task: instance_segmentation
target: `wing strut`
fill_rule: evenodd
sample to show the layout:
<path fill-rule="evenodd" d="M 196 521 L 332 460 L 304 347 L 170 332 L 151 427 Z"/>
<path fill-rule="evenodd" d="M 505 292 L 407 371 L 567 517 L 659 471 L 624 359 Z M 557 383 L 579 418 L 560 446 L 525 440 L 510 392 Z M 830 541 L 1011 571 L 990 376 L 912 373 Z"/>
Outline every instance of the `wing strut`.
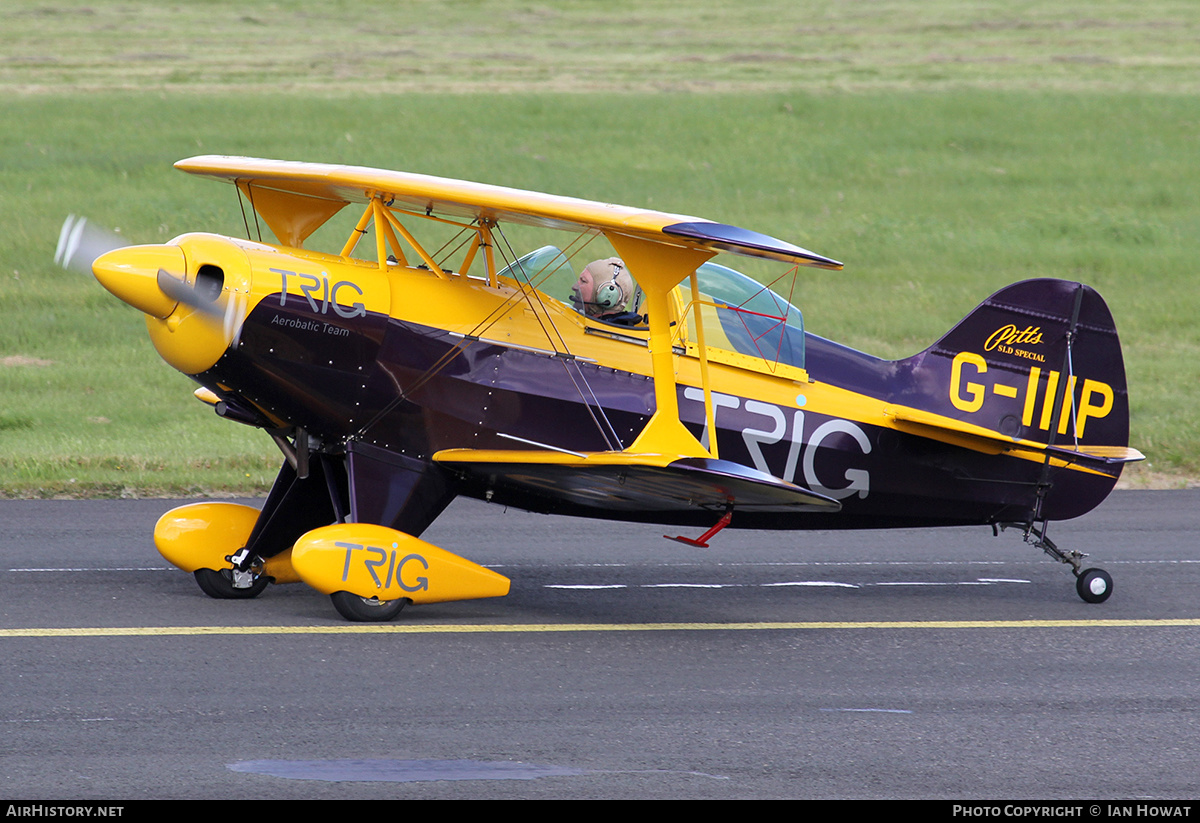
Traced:
<path fill-rule="evenodd" d="M 709 451 L 684 427 L 679 417 L 670 317 L 670 291 L 715 254 L 715 250 L 677 246 L 607 231 L 606 236 L 646 294 L 650 331 L 649 339 L 656 404 L 655 414 L 632 445 L 629 451 L 669 453 L 690 457 L 712 457 L 716 454 Z M 706 381 L 706 403 L 711 409 L 711 404 Z"/>
<path fill-rule="evenodd" d="M 449 278 L 428 252 L 420 245 L 408 230 L 377 198 L 378 211 L 382 213 L 385 223 L 400 233 L 418 254 L 429 268 L 439 279 L 448 280 Z"/>
<path fill-rule="evenodd" d="M 712 401 L 708 364 L 707 351 L 701 314 L 701 302 L 697 275 L 694 270 L 690 276 L 690 282 L 695 326 L 706 417 L 706 429 L 710 434 L 708 448 L 713 458 L 719 458 L 715 419 L 715 407 Z M 720 530 L 716 527 L 711 533 L 707 533 L 700 538 L 702 542 Z"/>

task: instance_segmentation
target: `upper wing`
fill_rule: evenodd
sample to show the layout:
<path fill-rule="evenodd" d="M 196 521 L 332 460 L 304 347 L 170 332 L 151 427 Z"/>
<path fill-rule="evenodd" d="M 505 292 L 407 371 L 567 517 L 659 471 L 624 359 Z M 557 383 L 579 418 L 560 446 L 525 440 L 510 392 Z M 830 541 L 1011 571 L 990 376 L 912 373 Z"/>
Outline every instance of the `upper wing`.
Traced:
<path fill-rule="evenodd" d="M 767 235 L 693 217 L 426 175 L 350 166 L 209 155 L 178 161 L 174 167 L 193 174 L 236 182 L 277 237 L 286 244 L 296 246 L 346 204 L 381 197 L 388 205 L 405 204 L 415 211 L 484 220 L 511 222 L 557 229 L 584 229 L 614 233 L 681 247 L 766 258 L 830 269 L 840 269 L 843 264 Z"/>

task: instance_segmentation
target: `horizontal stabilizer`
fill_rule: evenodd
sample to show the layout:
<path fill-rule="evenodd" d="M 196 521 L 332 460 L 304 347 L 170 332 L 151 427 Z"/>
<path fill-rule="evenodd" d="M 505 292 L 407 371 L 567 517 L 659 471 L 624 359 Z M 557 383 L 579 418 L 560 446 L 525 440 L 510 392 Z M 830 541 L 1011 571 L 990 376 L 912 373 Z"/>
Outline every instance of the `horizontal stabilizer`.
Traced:
<path fill-rule="evenodd" d="M 575 454 L 546 451 L 451 449 L 438 452 L 432 458 L 440 465 L 486 487 L 500 499 L 534 499 L 561 503 L 585 513 L 646 512 L 674 513 L 694 511 L 744 511 L 756 513 L 837 512 L 842 507 L 838 501 L 738 463 L 712 458 L 618 452 Z"/>
<path fill-rule="evenodd" d="M 1020 451 L 1049 453 L 1068 462 L 1099 466 L 1119 465 L 1144 459 L 1144 455 L 1135 448 L 1123 446 L 1083 445 L 1052 445 L 1008 436 L 987 428 L 922 410 L 891 404 L 884 409 L 884 414 L 893 421 L 897 429 L 991 454 Z"/>

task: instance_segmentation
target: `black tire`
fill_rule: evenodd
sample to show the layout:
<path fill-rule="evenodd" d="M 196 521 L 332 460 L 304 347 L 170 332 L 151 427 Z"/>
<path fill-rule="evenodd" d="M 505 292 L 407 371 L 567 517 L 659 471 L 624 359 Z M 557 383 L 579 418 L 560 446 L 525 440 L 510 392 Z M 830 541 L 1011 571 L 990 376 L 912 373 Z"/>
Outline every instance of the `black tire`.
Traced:
<path fill-rule="evenodd" d="M 381 601 L 374 598 L 365 598 L 348 592 L 342 591 L 334 593 L 330 596 L 334 606 L 340 615 L 347 620 L 354 622 L 387 622 L 394 619 L 410 601 L 405 598 L 389 601 Z"/>
<path fill-rule="evenodd" d="M 1090 603 L 1101 603 L 1107 600 L 1113 591 L 1113 579 L 1105 570 L 1092 568 L 1085 570 L 1078 575 L 1076 583 L 1077 592 L 1084 601 Z"/>
<path fill-rule="evenodd" d="M 260 575 L 255 577 L 252 586 L 244 588 L 238 588 L 233 585 L 231 569 L 217 570 L 202 568 L 197 570 L 193 573 L 197 583 L 203 592 L 212 598 L 221 599 L 251 599 L 257 597 L 266 587 L 270 582 L 269 578 Z"/>

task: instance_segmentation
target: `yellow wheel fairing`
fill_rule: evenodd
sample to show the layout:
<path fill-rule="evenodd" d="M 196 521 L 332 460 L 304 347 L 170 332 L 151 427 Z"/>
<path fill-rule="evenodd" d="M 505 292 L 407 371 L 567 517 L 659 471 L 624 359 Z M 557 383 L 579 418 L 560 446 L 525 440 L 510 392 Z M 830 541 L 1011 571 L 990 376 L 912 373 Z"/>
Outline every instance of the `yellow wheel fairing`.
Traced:
<path fill-rule="evenodd" d="M 260 513 L 258 509 L 240 504 L 221 502 L 201 502 L 178 507 L 164 514 L 155 525 L 154 538 L 156 546 L 164 558 L 182 570 L 192 572 L 202 569 L 220 570 L 230 568 L 227 557 L 245 546 Z M 262 573 L 277 584 L 302 582 L 291 565 L 291 549 L 264 561 Z"/>
<path fill-rule="evenodd" d="M 245 546 L 259 515 L 259 510 L 249 506 L 225 502 L 201 502 L 175 508 L 163 515 L 155 525 L 154 540 L 157 549 L 164 558 L 180 569 L 191 573 L 203 568 L 218 570 L 230 567 L 227 557 Z"/>
<path fill-rule="evenodd" d="M 302 581 L 326 595 L 344 591 L 363 597 L 389 601 L 405 598 L 415 603 L 429 603 L 503 596 L 509 592 L 509 580 L 503 576 L 410 535 L 386 527 L 364 523 L 347 523 L 318 528 L 302 536 L 292 548 L 292 564 Z"/>

